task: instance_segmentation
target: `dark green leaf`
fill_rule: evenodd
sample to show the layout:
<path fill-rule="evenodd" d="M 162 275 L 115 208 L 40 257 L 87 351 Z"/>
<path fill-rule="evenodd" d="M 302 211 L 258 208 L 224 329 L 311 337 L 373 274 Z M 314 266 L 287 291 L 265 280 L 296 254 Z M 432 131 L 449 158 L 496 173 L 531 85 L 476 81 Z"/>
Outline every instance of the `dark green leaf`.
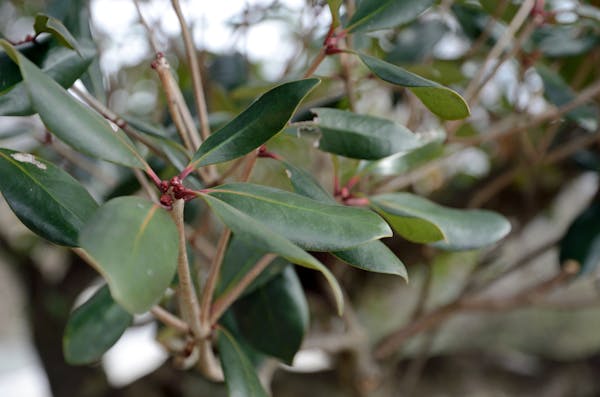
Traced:
<path fill-rule="evenodd" d="M 309 318 L 308 305 L 302 287 L 293 267 L 288 266 L 283 272 L 264 285 L 235 303 L 234 310 L 240 331 L 251 346 L 264 353 L 281 359 L 290 365 L 294 356 L 300 347 L 308 325 Z"/>
<path fill-rule="evenodd" d="M 74 98 L 62 87 L 21 54 L 17 52 L 11 44 L 4 40 L 0 40 L 0 44 L 14 61 L 18 64 L 33 106 L 48 129 L 57 136 L 75 149 L 91 156 L 127 166 L 141 168 L 145 168 L 145 163 L 135 149 L 133 145 L 121 130 L 114 131 L 106 120 Z"/>
<path fill-rule="evenodd" d="M 405 266 L 389 248 L 385 244 L 380 241 L 373 241 L 348 250 L 332 252 L 332 254 L 347 263 L 353 266 L 367 271 L 381 273 L 398 275 L 407 280 L 408 276 Z"/>
<path fill-rule="evenodd" d="M 57 244 L 71 246 L 78 246 L 78 238 L 79 232 L 98 206 L 94 200 L 83 186 L 68 174 L 50 163 L 27 153 L 21 153 L 5 149 L 0 149 L 0 189 L 8 203 L 19 219 L 29 228 L 37 234 Z"/>
<path fill-rule="evenodd" d="M 444 153 L 444 148 L 442 140 L 434 140 L 414 150 L 404 153 L 400 153 L 378 161 L 367 164 L 361 172 L 366 173 L 370 173 L 380 175 L 397 175 L 405 173 L 440 156 Z"/>
<path fill-rule="evenodd" d="M 386 245 L 379 241 L 372 241 L 353 248 L 341 251 L 332 252 L 332 254 L 347 263 L 355 267 L 372 272 L 395 274 L 407 279 L 407 274 L 404 264 L 393 253 Z M 283 162 L 294 189 L 297 193 L 321 202 L 340 205 L 337 201 L 324 190 L 309 173 L 286 162 Z"/>
<path fill-rule="evenodd" d="M 234 235 L 231 238 L 222 264 L 216 289 L 215 290 L 215 296 L 220 297 L 243 278 L 266 253 L 252 245 L 247 244 L 242 240 Z M 267 267 L 244 291 L 243 295 L 250 293 L 263 285 L 279 274 L 289 263 L 289 262 L 281 258 L 275 258 Z"/>
<path fill-rule="evenodd" d="M 60 85 L 65 88 L 71 87 L 76 80 L 84 73 L 96 55 L 95 48 L 91 45 L 80 45 L 81 55 L 64 47 L 55 45 L 51 46 L 44 56 L 39 65 L 43 72 L 53 79 Z M 9 90 L 0 95 L 0 115 L 7 116 L 22 116 L 34 114 L 33 105 L 29 97 L 28 91 L 25 83 L 21 81 L 16 84 Z"/>
<path fill-rule="evenodd" d="M 344 250 L 367 242 L 391 235 L 391 231 L 386 223 L 374 213 L 365 209 L 322 203 L 297 194 L 265 186 L 243 183 L 232 183 L 214 188 L 207 191 L 210 195 L 226 202 L 237 209 L 269 227 L 274 232 L 280 234 L 303 248 L 316 251 Z"/>
<path fill-rule="evenodd" d="M 576 260 L 581 266 L 581 273 L 586 274 L 594 271 L 600 263 L 600 203 L 592 203 L 592 204 L 576 218 L 570 226 L 563 238 L 560 244 L 560 260 L 562 264 L 568 259 Z"/>
<path fill-rule="evenodd" d="M 255 101 L 252 105 L 230 122 L 212 135 L 202 144 L 190 163 L 194 167 L 198 167 L 228 161 L 244 155 L 257 148 L 282 130 L 288 122 L 305 96 L 318 84 L 319 80 L 313 78 L 285 83 L 270 90 Z"/>
<path fill-rule="evenodd" d="M 34 23 L 34 28 L 36 35 L 43 33 L 48 33 L 55 37 L 63 46 L 75 51 L 80 52 L 77 41 L 62 23 L 56 18 L 46 15 L 40 13 L 36 15 Z"/>
<path fill-rule="evenodd" d="M 121 197 L 109 201 L 96 212 L 84 228 L 80 236 L 81 247 L 85 249 L 109 285 L 113 298 L 130 313 L 143 313 L 157 303 L 172 280 L 177 266 L 178 248 L 178 235 L 175 225 L 166 211 L 157 205 L 139 197 Z"/>
<path fill-rule="evenodd" d="M 325 108 L 311 109 L 318 117 L 315 122 L 321 133 L 318 149 L 351 158 L 371 160 L 380 159 L 396 153 L 413 149 L 421 145 L 419 141 L 411 131 L 404 127 L 389 120 L 370 116 L 360 115 L 351 112 Z"/>
<path fill-rule="evenodd" d="M 398 34 L 391 51 L 388 52 L 385 58 L 388 62 L 395 63 L 408 63 L 413 64 L 418 63 L 422 63 L 424 59 L 429 59 L 433 57 L 433 51 L 438 42 L 448 33 L 449 27 L 441 20 L 434 19 L 432 20 L 418 21 L 406 27 Z"/>
<path fill-rule="evenodd" d="M 289 178 L 295 192 L 301 195 L 320 202 L 337 204 L 337 202 L 315 179 L 311 174 L 304 170 L 295 166 L 288 162 L 282 161 L 288 177 Z"/>
<path fill-rule="evenodd" d="M 18 66 L 13 61 L 6 52 L 0 50 L 0 93 L 1 93 L 23 80 L 22 79 Z M 40 66 L 48 52 L 53 46 L 52 40 L 49 36 L 35 41 L 26 42 L 22 44 L 15 45 L 15 48 L 34 63 Z"/>
<path fill-rule="evenodd" d="M 468 105 L 462 97 L 454 91 L 435 82 L 423 78 L 395 65 L 364 54 L 358 55 L 368 68 L 377 76 L 383 80 L 393 84 L 409 88 L 423 103 L 430 111 L 443 119 L 451 120 L 462 119 L 468 117 L 470 113 Z"/>
<path fill-rule="evenodd" d="M 253 365 L 233 336 L 223 328 L 219 328 L 218 347 L 226 384 L 229 392 L 229 397 L 268 397 L 268 395 L 262 386 Z"/>
<path fill-rule="evenodd" d="M 396 232 L 411 241 L 422 243 L 429 243 L 439 241 L 437 246 L 444 249 L 457 250 L 463 250 L 480 248 L 495 243 L 507 235 L 510 230 L 510 223 L 502 216 L 492 212 L 483 210 L 460 210 L 441 206 L 426 199 L 409 193 L 391 193 L 377 196 L 371 198 L 372 204 L 392 226 Z"/>
<path fill-rule="evenodd" d="M 434 0 L 361 0 L 356 11 L 348 23 L 346 29 L 351 32 L 370 31 L 391 28 L 410 22 L 433 4 Z"/>
<path fill-rule="evenodd" d="M 76 309 L 70 316 L 66 326 L 63 338 L 63 351 L 65 359 L 69 364 L 77 365 L 90 364 L 98 361 L 109 348 L 114 345 L 130 324 L 134 318 L 112 299 L 108 286 L 103 286 L 90 299 Z"/>
<path fill-rule="evenodd" d="M 274 253 L 279 255 L 291 262 L 308 268 L 320 271 L 329 283 L 336 301 L 339 314 L 343 311 L 343 298 L 341 290 L 337 281 L 329 269 L 316 259 L 305 251 L 280 234 L 273 231 L 266 225 L 245 214 L 227 203 L 211 195 L 206 194 L 202 194 L 202 197 L 227 227 L 229 227 L 235 235 L 246 243 L 266 253 Z"/>

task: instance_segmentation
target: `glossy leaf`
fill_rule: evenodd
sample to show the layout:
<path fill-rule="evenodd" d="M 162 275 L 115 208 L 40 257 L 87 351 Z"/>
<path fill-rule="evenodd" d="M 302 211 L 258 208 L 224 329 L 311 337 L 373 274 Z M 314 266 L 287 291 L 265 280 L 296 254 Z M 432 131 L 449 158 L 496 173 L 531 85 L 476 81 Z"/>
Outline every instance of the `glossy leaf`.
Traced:
<path fill-rule="evenodd" d="M 219 297 L 229 290 L 243 278 L 266 253 L 256 247 L 245 242 L 234 235 L 230 239 L 221 267 L 219 278 L 215 292 L 215 296 Z M 250 293 L 267 283 L 281 272 L 290 263 L 282 258 L 276 257 L 244 291 L 242 296 Z"/>
<path fill-rule="evenodd" d="M 510 222 L 500 215 L 486 210 L 461 210 L 441 206 L 424 198 L 408 193 L 392 193 L 371 197 L 371 203 L 375 208 L 392 226 L 396 232 L 408 240 L 421 243 L 428 243 L 437 242 L 437 246 L 444 249 L 457 250 L 464 250 L 480 248 L 495 243 L 507 235 L 510 230 Z"/>
<path fill-rule="evenodd" d="M 356 11 L 348 23 L 346 29 L 351 32 L 370 31 L 391 28 L 410 22 L 432 5 L 434 1 L 430 0 L 362 0 L 359 4 Z"/>
<path fill-rule="evenodd" d="M 240 211 L 263 223 L 274 232 L 280 234 L 305 249 L 320 251 L 342 250 L 384 237 L 392 235 L 388 225 L 377 215 L 371 211 L 365 209 L 322 203 L 297 194 L 265 186 L 245 183 L 234 183 L 216 187 L 208 191 L 210 195 L 226 202 Z"/>
<path fill-rule="evenodd" d="M 63 24 L 56 18 L 41 13 L 36 15 L 34 23 L 34 28 L 36 35 L 43 33 L 48 33 L 55 37 L 63 46 L 75 51 L 80 52 L 77 41 Z"/>
<path fill-rule="evenodd" d="M 430 111 L 443 119 L 451 120 L 462 119 L 468 117 L 470 113 L 468 105 L 462 97 L 456 92 L 433 81 L 425 79 L 393 64 L 384 61 L 364 54 L 359 54 L 359 56 L 366 66 L 377 76 L 383 80 L 393 84 L 409 88 L 423 103 Z"/>
<path fill-rule="evenodd" d="M 295 192 L 301 195 L 312 199 L 318 201 L 326 203 L 337 204 L 337 202 L 316 180 L 310 173 L 305 170 L 295 166 L 288 162 L 282 161 L 287 175 Z"/>
<path fill-rule="evenodd" d="M 329 269 L 311 255 L 280 234 L 272 230 L 265 224 L 256 220 L 232 206 L 226 202 L 207 194 L 202 194 L 201 196 L 226 226 L 230 228 L 235 235 L 246 243 L 266 253 L 273 253 L 281 256 L 291 262 L 308 268 L 320 271 L 326 279 L 330 286 L 336 301 L 339 314 L 343 311 L 343 298 L 339 284 Z"/>
<path fill-rule="evenodd" d="M 400 153 L 365 165 L 362 172 L 380 175 L 397 175 L 405 173 L 440 156 L 445 152 L 442 140 L 434 140 L 414 150 L 409 151 L 405 153 Z"/>
<path fill-rule="evenodd" d="M 308 305 L 302 287 L 293 267 L 288 266 L 285 270 L 266 284 L 235 303 L 234 310 L 239 328 L 244 337 L 249 344 L 260 352 L 279 358 L 288 364 L 292 362 L 294 356 L 299 349 L 308 326 L 309 316 Z"/>
<path fill-rule="evenodd" d="M 74 98 L 62 87 L 21 54 L 16 51 L 13 46 L 4 40 L 0 40 L 0 44 L 19 66 L 22 75 L 33 106 L 48 129 L 66 143 L 82 153 L 119 164 L 132 167 L 144 168 L 145 163 L 136 151 L 133 145 L 121 130 L 114 131 L 106 120 Z"/>
<path fill-rule="evenodd" d="M 0 94 L 9 89 L 16 84 L 23 80 L 18 67 L 5 51 L 0 51 Z M 38 65 L 42 63 L 47 54 L 52 47 L 52 41 L 51 37 L 44 37 L 36 40 L 15 45 L 16 49 L 33 62 Z"/>
<path fill-rule="evenodd" d="M 114 299 L 130 313 L 143 313 L 159 301 L 174 276 L 177 264 L 178 250 L 178 234 L 174 223 L 168 213 L 157 205 L 139 197 L 121 197 L 109 201 L 96 212 L 85 227 L 80 236 L 80 243 L 95 263 L 96 267 L 107 281 Z"/>
<path fill-rule="evenodd" d="M 372 241 L 357 247 L 342 251 L 331 252 L 333 255 L 352 266 L 361 269 L 372 272 L 397 275 L 408 281 L 408 276 L 405 265 L 400 260 L 385 244 L 380 241 Z"/>
<path fill-rule="evenodd" d="M 570 226 L 563 238 L 560 244 L 560 262 L 563 263 L 569 259 L 576 260 L 581 266 L 581 273 L 584 274 L 595 271 L 600 262 L 600 203 L 597 202 L 592 204 L 576 218 Z"/>
<path fill-rule="evenodd" d="M 318 84 L 319 80 L 313 78 L 285 83 L 270 90 L 259 98 L 237 117 L 204 141 L 194 156 L 190 165 L 196 167 L 228 161 L 242 156 L 257 148 L 282 130 L 288 122 L 305 96 Z"/>
<path fill-rule="evenodd" d="M 390 120 L 369 116 L 356 114 L 351 112 L 325 108 L 311 109 L 317 116 L 315 123 L 321 133 L 319 141 L 319 149 L 328 152 L 351 158 L 370 160 L 380 159 L 396 153 L 416 148 L 421 145 L 416 136 L 408 129 Z"/>
<path fill-rule="evenodd" d="M 27 153 L 22 153 L 0 148 L 0 190 L 17 217 L 31 230 L 42 237 L 57 244 L 69 246 L 78 246 L 78 236 L 80 231 L 96 209 L 98 205 L 82 185 L 68 174 L 51 163 Z"/>
<path fill-rule="evenodd" d="M 407 274 L 405 266 L 387 246 L 379 241 L 372 241 L 353 248 L 341 251 L 332 252 L 332 254 L 350 265 L 365 270 L 380 273 L 395 274 L 407 279 Z M 286 166 L 286 171 L 294 188 L 297 193 L 321 202 L 340 205 L 329 193 L 325 191 L 309 173 L 286 162 L 282 162 Z"/>
<path fill-rule="evenodd" d="M 219 328 L 218 347 L 226 385 L 229 393 L 229 397 L 268 397 L 268 395 L 262 386 L 251 361 L 246 355 L 231 333 L 223 328 Z"/>
<path fill-rule="evenodd" d="M 76 365 L 89 364 L 98 361 L 107 350 L 114 345 L 132 322 L 133 316 L 117 304 L 111 296 L 108 287 L 104 286 L 97 291 L 90 299 L 76 309 L 71 314 L 67 323 L 63 337 L 63 353 L 66 361 L 70 364 Z"/>
<path fill-rule="evenodd" d="M 53 45 L 45 54 L 39 65 L 43 72 L 53 79 L 61 86 L 65 88 L 71 87 L 76 80 L 85 72 L 97 53 L 93 46 L 88 44 L 79 46 L 81 55 L 76 52 L 61 46 Z M 0 95 L 0 115 L 7 116 L 21 116 L 30 115 L 35 113 L 26 85 L 22 80 L 7 91 Z"/>

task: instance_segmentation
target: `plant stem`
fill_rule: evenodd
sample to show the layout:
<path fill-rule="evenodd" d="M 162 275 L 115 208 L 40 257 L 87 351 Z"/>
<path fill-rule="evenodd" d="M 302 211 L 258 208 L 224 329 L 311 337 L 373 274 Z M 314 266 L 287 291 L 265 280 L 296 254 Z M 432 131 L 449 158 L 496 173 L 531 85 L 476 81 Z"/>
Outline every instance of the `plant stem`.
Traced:
<path fill-rule="evenodd" d="M 225 229 L 222 233 L 217 246 L 217 250 L 212 262 L 209 272 L 209 275 L 203 290 L 200 309 L 200 322 L 202 325 L 202 332 L 201 337 L 206 338 L 210 333 L 212 323 L 211 322 L 211 309 L 213 296 L 223 260 L 231 234 L 231 229 Z"/>
<path fill-rule="evenodd" d="M 326 56 L 326 52 L 325 47 L 321 48 L 319 52 L 305 73 L 303 77 L 307 78 L 311 77 L 325 58 Z"/>
<path fill-rule="evenodd" d="M 197 339 L 201 336 L 202 328 L 200 322 L 200 311 L 197 297 L 190 272 L 187 254 L 184 219 L 184 200 L 180 199 L 174 202 L 171 213 L 177 227 L 179 238 L 179 251 L 177 271 L 179 282 L 179 286 L 182 309 L 182 316 L 184 320 L 190 324 L 190 327 Z"/>
<path fill-rule="evenodd" d="M 176 13 L 181 27 L 183 39 L 186 50 L 186 54 L 192 77 L 194 97 L 196 102 L 197 112 L 200 121 L 202 138 L 205 141 L 210 135 L 210 130 L 207 109 L 202 80 L 201 71 L 198 60 L 195 47 L 188 27 L 185 21 L 180 5 L 179 0 L 170 0 Z M 192 140 L 196 149 L 201 145 L 197 136 L 192 136 Z"/>
<path fill-rule="evenodd" d="M 272 254 L 266 254 L 245 274 L 241 280 L 222 296 L 214 302 L 211 309 L 210 318 L 210 323 L 215 324 L 222 315 L 231 305 L 235 300 L 239 298 L 244 291 L 278 255 Z"/>
<path fill-rule="evenodd" d="M 180 332 L 185 334 L 190 333 L 191 330 L 186 322 L 161 307 L 157 305 L 153 307 L 150 311 L 154 316 L 156 318 L 166 325 Z"/>

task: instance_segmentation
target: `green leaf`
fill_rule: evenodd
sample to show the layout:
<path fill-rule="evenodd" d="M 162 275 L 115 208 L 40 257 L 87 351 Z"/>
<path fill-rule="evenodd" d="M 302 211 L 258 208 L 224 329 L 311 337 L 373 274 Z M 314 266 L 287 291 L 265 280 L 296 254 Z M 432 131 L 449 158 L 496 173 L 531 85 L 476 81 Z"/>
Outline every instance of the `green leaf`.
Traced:
<path fill-rule="evenodd" d="M 390 120 L 369 116 L 356 114 L 351 112 L 325 108 L 311 109 L 319 117 L 314 121 L 321 133 L 319 141 L 319 149 L 328 152 L 351 158 L 370 160 L 380 159 L 396 153 L 413 149 L 421 145 L 416 136 L 408 129 Z"/>
<path fill-rule="evenodd" d="M 67 363 L 74 365 L 90 364 L 100 360 L 102 356 L 110 347 L 114 345 L 132 322 L 134 317 L 117 304 L 111 297 L 108 287 L 104 286 L 97 291 L 90 299 L 76 309 L 71 314 L 67 323 L 63 337 L 63 353 Z"/>
<path fill-rule="evenodd" d="M 15 48 L 33 62 L 39 66 L 46 56 L 49 50 L 53 47 L 52 39 L 49 37 L 45 37 L 37 40 L 15 45 Z M 18 67 L 12 60 L 6 52 L 0 50 L 0 93 L 1 93 L 23 80 Z"/>
<path fill-rule="evenodd" d="M 308 305 L 302 287 L 293 267 L 288 266 L 284 271 L 263 286 L 236 302 L 233 308 L 236 315 L 237 323 L 244 338 L 253 347 L 261 352 L 280 359 L 291 365 L 294 356 L 299 349 L 308 326 L 309 316 Z"/>
<path fill-rule="evenodd" d="M 31 230 L 42 237 L 57 244 L 69 246 L 78 246 L 78 236 L 81 229 L 97 208 L 97 204 L 84 187 L 68 174 L 51 163 L 27 153 L 22 153 L 0 148 L 0 190 L 17 217 Z"/>
<path fill-rule="evenodd" d="M 329 269 L 311 255 L 280 234 L 272 230 L 266 225 L 245 214 L 224 201 L 221 200 L 208 194 L 202 194 L 201 196 L 226 226 L 230 228 L 235 235 L 247 244 L 252 246 L 266 253 L 273 253 L 281 256 L 291 262 L 315 270 L 320 271 L 326 279 L 331 288 L 337 304 L 338 312 L 342 314 L 343 308 L 343 298 L 341 290 L 337 281 Z"/>
<path fill-rule="evenodd" d="M 315 179 L 312 175 L 305 170 L 297 167 L 288 162 L 282 161 L 287 175 L 295 192 L 301 195 L 312 199 L 318 201 L 326 203 L 337 204 L 337 202 Z"/>
<path fill-rule="evenodd" d="M 274 232 L 280 234 L 303 248 L 315 251 L 321 251 L 342 250 L 384 237 L 388 237 L 392 234 L 389 226 L 377 215 L 371 211 L 365 209 L 322 203 L 297 194 L 265 186 L 245 183 L 233 183 L 206 190 L 208 194 L 225 202 L 269 227 Z"/>
<path fill-rule="evenodd" d="M 225 162 L 242 156 L 257 148 L 282 130 L 288 122 L 305 96 L 319 83 L 318 79 L 311 78 L 282 84 L 270 90 L 259 98 L 237 117 L 204 141 L 190 163 L 194 168 L 211 164 Z"/>
<path fill-rule="evenodd" d="M 350 32 L 370 31 L 391 28 L 411 22 L 413 20 L 433 4 L 434 0 L 362 0 L 359 4 L 357 9 L 345 28 Z"/>
<path fill-rule="evenodd" d="M 327 0 L 328 5 L 332 16 L 332 26 L 335 27 L 339 26 L 341 22 L 339 14 L 339 9 L 341 6 L 343 2 L 343 0 Z"/>
<path fill-rule="evenodd" d="M 233 336 L 228 331 L 221 327 L 219 330 L 218 343 L 221 365 L 223 369 L 225 380 L 230 397 L 268 397 L 268 395 L 262 386 L 253 365 Z"/>
<path fill-rule="evenodd" d="M 80 234 L 80 243 L 94 262 L 97 269 L 107 281 L 114 299 L 130 313 L 143 313 L 157 303 L 172 280 L 176 270 L 178 253 L 178 234 L 175 225 L 166 211 L 149 201 L 136 197 L 121 197 L 109 201 L 98 209 Z"/>
<path fill-rule="evenodd" d="M 563 263 L 569 259 L 576 260 L 581 266 L 581 273 L 586 274 L 594 271 L 600 263 L 600 203 L 594 202 L 575 219 L 563 237 L 560 244 L 560 262 Z"/>
<path fill-rule="evenodd" d="M 65 88 L 71 87 L 76 80 L 85 72 L 96 55 L 96 51 L 92 45 L 88 44 L 80 47 L 81 55 L 64 47 L 55 45 L 51 46 L 44 55 L 39 65 L 43 72 L 53 79 L 61 86 Z M 30 99 L 26 85 L 22 80 L 7 91 L 0 95 L 0 115 L 5 116 L 24 116 L 34 114 L 33 104 Z"/>
<path fill-rule="evenodd" d="M 452 250 L 464 250 L 480 248 L 495 243 L 507 235 L 510 230 L 510 222 L 500 215 L 486 210 L 459 210 L 441 206 L 426 199 L 409 193 L 391 193 L 372 197 L 371 202 L 375 209 L 391 224 L 395 231 L 408 240 L 421 243 L 429 243 L 439 241 L 436 245 L 441 248 Z"/>
<path fill-rule="evenodd" d="M 234 235 L 230 239 L 221 267 L 218 282 L 215 291 L 215 298 L 220 297 L 241 280 L 266 253 L 266 252 L 246 243 Z M 242 296 L 252 292 L 265 284 L 280 273 L 290 262 L 278 257 L 271 262 L 267 267 L 244 291 Z"/>
<path fill-rule="evenodd" d="M 0 40 L 0 45 L 19 66 L 22 75 L 33 106 L 48 129 L 70 146 L 83 153 L 122 165 L 139 168 L 145 168 L 145 162 L 136 151 L 133 145 L 121 130 L 114 131 L 106 120 L 74 98 L 62 87 L 21 54 L 15 50 L 13 46 L 4 40 Z"/>
<path fill-rule="evenodd" d="M 414 150 L 409 151 L 405 153 L 400 153 L 378 161 L 367 164 L 362 169 L 361 173 L 370 173 L 378 175 L 397 175 L 405 173 L 432 160 L 441 156 L 444 152 L 443 140 L 434 140 Z"/>
<path fill-rule="evenodd" d="M 74 50 L 80 53 L 80 50 L 77 41 L 68 30 L 58 19 L 44 14 L 38 13 L 35 18 L 34 24 L 34 28 L 36 35 L 43 33 L 48 33 L 55 37 L 62 45 L 72 50 Z"/>
<path fill-rule="evenodd" d="M 372 272 L 397 275 L 408 281 L 408 275 L 405 266 L 398 258 L 385 244 L 380 241 L 373 241 L 348 250 L 332 252 L 333 255 L 345 262 L 357 268 Z"/>
<path fill-rule="evenodd" d="M 386 245 L 379 241 L 372 241 L 353 248 L 341 251 L 332 252 L 332 254 L 350 265 L 367 271 L 399 275 L 407 280 L 407 273 L 404 265 Z M 329 193 L 325 191 L 309 173 L 286 162 L 283 162 L 286 168 L 287 173 L 294 188 L 297 193 L 321 202 L 340 205 Z"/>
<path fill-rule="evenodd" d="M 383 80 L 393 84 L 409 88 L 423 103 L 430 111 L 443 119 L 450 120 L 463 119 L 470 115 L 469 107 L 463 98 L 456 92 L 433 81 L 425 79 L 398 66 L 364 54 L 359 54 L 359 56 L 366 66 L 377 76 Z"/>

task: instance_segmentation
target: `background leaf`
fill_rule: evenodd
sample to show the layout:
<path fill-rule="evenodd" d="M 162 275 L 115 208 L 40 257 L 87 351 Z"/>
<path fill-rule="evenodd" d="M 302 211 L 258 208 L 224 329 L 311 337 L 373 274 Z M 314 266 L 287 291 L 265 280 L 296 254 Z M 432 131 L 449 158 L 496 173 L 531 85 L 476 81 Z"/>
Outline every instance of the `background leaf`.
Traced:
<path fill-rule="evenodd" d="M 0 44 L 19 66 L 33 106 L 48 129 L 66 143 L 75 149 L 83 153 L 122 165 L 139 168 L 145 168 L 145 163 L 136 151 L 133 145 L 121 130 L 114 131 L 106 120 L 74 98 L 62 87 L 21 54 L 16 51 L 13 46 L 4 40 L 0 40 Z"/>
<path fill-rule="evenodd" d="M 252 347 L 263 353 L 279 358 L 290 365 L 295 354 L 299 349 L 308 326 L 309 317 L 308 304 L 299 280 L 293 268 L 289 265 L 284 271 L 256 290 L 238 301 L 233 306 L 239 328 L 244 337 Z"/>
<path fill-rule="evenodd" d="M 377 214 L 365 209 L 323 203 L 289 192 L 265 186 L 245 183 L 233 183 L 216 187 L 207 191 L 210 195 L 226 202 L 240 211 L 259 221 L 271 229 L 305 249 L 320 251 L 342 250 L 384 237 L 392 235 L 388 225 Z"/>
<path fill-rule="evenodd" d="M 507 235 L 510 230 L 510 223 L 504 217 L 490 211 L 480 210 L 460 210 L 441 206 L 426 199 L 409 193 L 392 193 L 371 197 L 371 203 L 393 227 L 397 232 L 408 240 L 422 243 L 440 241 L 436 246 L 446 249 L 457 250 L 463 250 L 480 248 L 495 243 Z"/>
<path fill-rule="evenodd" d="M 359 159 L 374 160 L 389 156 L 396 153 L 413 149 L 421 145 L 416 136 L 408 129 L 390 120 L 369 116 L 356 114 L 351 112 L 325 108 L 311 109 L 319 117 L 314 121 L 321 133 L 319 141 L 319 149 L 347 157 Z"/>
<path fill-rule="evenodd" d="M 299 104 L 310 91 L 318 84 L 320 80 L 312 78 L 281 84 L 264 94 L 233 120 L 210 136 L 200 147 L 189 165 L 196 167 L 228 161 L 244 155 L 257 148 L 283 129 L 291 118 Z"/>
<path fill-rule="evenodd" d="M 96 202 L 82 185 L 68 174 L 51 163 L 27 153 L 21 153 L 6 149 L 0 149 L 0 190 L 17 217 L 31 230 L 42 237 L 57 244 L 78 247 L 78 237 L 80 230 L 98 207 Z"/>
<path fill-rule="evenodd" d="M 586 274 L 594 271 L 600 263 L 600 203 L 595 202 L 582 212 L 572 223 L 560 243 L 560 260 L 561 264 L 570 259 L 576 260 L 581 266 L 581 273 Z"/>
<path fill-rule="evenodd" d="M 107 281 L 114 299 L 130 313 L 143 313 L 157 303 L 172 280 L 176 270 L 178 253 L 178 235 L 175 225 L 167 213 L 157 205 L 139 197 L 121 197 L 109 201 L 99 208 L 82 231 L 80 238 L 80 244 L 95 262 L 97 268 Z"/>
<path fill-rule="evenodd" d="M 56 18 L 41 13 L 36 15 L 34 23 L 34 27 L 36 35 L 43 33 L 48 33 L 52 35 L 64 46 L 75 51 L 80 52 L 77 41 L 63 24 Z"/>
<path fill-rule="evenodd" d="M 383 80 L 393 84 L 409 88 L 423 103 L 430 111 L 443 119 L 450 120 L 462 119 L 468 117 L 470 113 L 468 105 L 462 97 L 456 92 L 435 82 L 423 78 L 395 65 L 373 57 L 363 54 L 359 54 L 360 58 L 367 67 L 377 76 Z"/>
<path fill-rule="evenodd" d="M 98 361 L 107 350 L 114 345 L 132 322 L 133 316 L 117 304 L 112 298 L 108 286 L 103 286 L 87 301 L 72 312 L 66 326 L 63 338 L 63 353 L 67 362 L 74 365 L 90 364 Z"/>
<path fill-rule="evenodd" d="M 248 357 L 245 355 L 243 350 L 230 333 L 223 328 L 219 328 L 218 347 L 226 384 L 229 392 L 229 397 L 269 397 L 259 380 L 254 367 Z"/>
<path fill-rule="evenodd" d="M 370 31 L 391 28 L 410 22 L 433 4 L 433 0 L 363 0 L 359 3 L 356 11 L 348 23 L 346 29 L 351 32 Z"/>
<path fill-rule="evenodd" d="M 311 255 L 281 235 L 271 230 L 265 225 L 235 208 L 224 201 L 207 194 L 202 194 L 202 197 L 226 226 L 230 228 L 235 235 L 247 244 L 251 245 L 267 253 L 274 253 L 281 256 L 291 262 L 308 268 L 320 271 L 326 279 L 330 286 L 338 308 L 338 313 L 343 312 L 343 296 L 339 284 L 329 269 Z"/>
<path fill-rule="evenodd" d="M 52 43 L 47 51 L 43 52 L 43 58 L 40 60 L 39 65 L 43 72 L 53 79 L 61 86 L 65 88 L 71 87 L 76 80 L 86 71 L 96 54 L 95 48 L 90 44 L 85 44 L 80 46 L 80 54 L 67 48 Z M 25 83 L 21 81 L 8 90 L 0 95 L 0 115 L 7 116 L 21 116 L 30 115 L 35 113 Z"/>

